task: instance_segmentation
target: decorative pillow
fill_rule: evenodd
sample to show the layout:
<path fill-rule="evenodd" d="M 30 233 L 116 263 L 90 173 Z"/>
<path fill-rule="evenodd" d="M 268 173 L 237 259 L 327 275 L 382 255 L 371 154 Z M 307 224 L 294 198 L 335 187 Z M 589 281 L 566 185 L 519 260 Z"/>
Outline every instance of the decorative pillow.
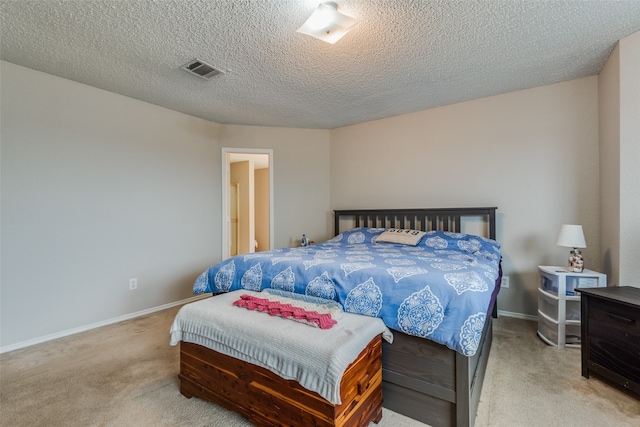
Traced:
<path fill-rule="evenodd" d="M 357 227 L 359 228 L 354 228 L 341 233 L 324 243 L 337 243 L 339 242 L 348 244 L 352 244 L 367 243 L 372 242 L 376 235 L 379 234 L 385 230 L 385 228 L 379 228 Z"/>
<path fill-rule="evenodd" d="M 408 229 L 400 229 L 392 228 L 385 231 L 378 236 L 373 239 L 377 243 L 381 242 L 394 243 L 416 246 L 420 241 L 427 233 L 423 231 Z"/>

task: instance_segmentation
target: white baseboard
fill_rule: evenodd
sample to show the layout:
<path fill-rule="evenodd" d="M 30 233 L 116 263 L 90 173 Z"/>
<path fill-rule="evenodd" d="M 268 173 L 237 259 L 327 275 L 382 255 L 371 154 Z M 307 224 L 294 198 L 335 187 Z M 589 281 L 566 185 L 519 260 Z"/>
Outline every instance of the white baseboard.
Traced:
<path fill-rule="evenodd" d="M 108 325 L 128 320 L 155 312 L 203 299 L 211 296 L 211 294 L 205 294 L 196 296 L 183 300 L 174 302 L 151 308 L 121 316 L 114 318 L 72 329 L 44 336 L 2 347 L 0 347 L 0 354 L 27 347 L 71 335 Z"/>
<path fill-rule="evenodd" d="M 509 317 L 521 319 L 526 320 L 537 321 L 537 316 L 535 315 L 529 315 L 525 314 L 506 311 L 500 310 L 498 310 L 498 317 L 502 316 L 503 317 Z"/>

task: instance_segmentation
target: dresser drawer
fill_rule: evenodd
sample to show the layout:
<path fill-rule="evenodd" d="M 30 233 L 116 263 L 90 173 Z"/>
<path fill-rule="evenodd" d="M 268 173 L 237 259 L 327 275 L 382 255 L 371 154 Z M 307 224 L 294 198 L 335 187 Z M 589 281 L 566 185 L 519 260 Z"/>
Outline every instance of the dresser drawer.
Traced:
<path fill-rule="evenodd" d="M 589 373 L 596 373 L 635 393 L 640 395 L 640 288 L 626 287 L 612 287 L 600 289 L 586 289 L 581 291 L 583 316 L 582 367 L 582 375 L 589 379 Z"/>
<path fill-rule="evenodd" d="M 589 311 L 589 319 L 595 323 L 590 323 L 590 325 L 597 323 L 604 329 L 612 328 L 624 330 L 626 334 L 640 336 L 640 309 L 611 301 L 603 299 L 592 298 L 590 302 Z"/>
<path fill-rule="evenodd" d="M 590 361 L 619 374 L 637 384 L 640 384 L 640 335 L 632 335 L 627 333 L 622 330 L 608 328 L 601 325 L 592 325 L 590 330 L 589 345 L 589 351 Z"/>

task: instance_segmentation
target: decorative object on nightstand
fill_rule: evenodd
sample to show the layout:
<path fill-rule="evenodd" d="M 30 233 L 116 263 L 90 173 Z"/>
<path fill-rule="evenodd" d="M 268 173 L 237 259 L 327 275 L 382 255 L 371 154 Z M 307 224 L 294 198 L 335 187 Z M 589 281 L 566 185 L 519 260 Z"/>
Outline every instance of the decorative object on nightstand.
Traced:
<path fill-rule="evenodd" d="M 580 347 L 581 330 L 580 295 L 576 294 L 575 288 L 596 288 L 606 287 L 606 274 L 584 269 L 582 273 L 568 272 L 566 268 L 557 266 L 538 266 L 540 279 L 538 291 L 538 336 L 544 341 L 561 349 L 568 347 Z"/>
<path fill-rule="evenodd" d="M 571 272 L 582 272 L 584 268 L 584 260 L 578 248 L 586 248 L 586 244 L 582 226 L 578 225 L 562 224 L 556 243 L 557 246 L 569 247 L 573 248 L 568 259 L 568 270 Z"/>
<path fill-rule="evenodd" d="M 590 373 L 595 373 L 640 395 L 640 288 L 628 286 L 618 286 L 601 289 L 577 289 L 581 295 L 582 333 L 583 338 L 581 347 L 582 369 L 582 376 L 589 379 Z"/>

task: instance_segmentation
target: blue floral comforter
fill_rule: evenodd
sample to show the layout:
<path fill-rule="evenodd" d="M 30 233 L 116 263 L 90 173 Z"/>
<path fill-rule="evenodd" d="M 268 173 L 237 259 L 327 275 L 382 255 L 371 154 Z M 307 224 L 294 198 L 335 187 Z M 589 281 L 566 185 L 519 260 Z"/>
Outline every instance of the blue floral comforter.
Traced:
<path fill-rule="evenodd" d="M 438 231 L 428 232 L 416 246 L 388 243 L 376 243 L 371 240 L 386 229 L 380 228 L 358 228 L 342 233 L 327 242 L 305 247 L 281 249 L 236 256 L 210 268 L 199 276 L 194 285 L 194 293 L 221 292 L 243 289 L 258 291 L 271 288 L 339 301 L 346 311 L 381 318 L 389 328 L 408 334 L 433 340 L 465 355 L 470 356 L 476 353 L 499 271 L 500 245 L 495 241 L 480 236 Z"/>

